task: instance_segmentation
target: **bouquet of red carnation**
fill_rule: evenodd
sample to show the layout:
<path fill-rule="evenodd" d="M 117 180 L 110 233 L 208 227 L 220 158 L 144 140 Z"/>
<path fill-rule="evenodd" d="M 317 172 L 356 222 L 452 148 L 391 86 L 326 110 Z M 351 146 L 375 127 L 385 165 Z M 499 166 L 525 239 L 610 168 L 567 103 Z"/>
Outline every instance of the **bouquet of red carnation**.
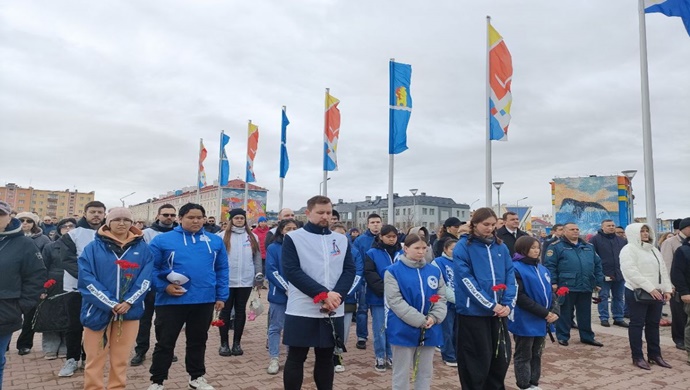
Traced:
<path fill-rule="evenodd" d="M 121 271 L 125 271 L 124 273 L 117 272 L 120 274 L 120 292 L 119 301 L 120 303 L 124 302 L 124 296 L 128 291 L 135 277 L 133 273 L 126 271 L 131 270 L 139 268 L 139 264 L 127 261 L 128 260 L 116 260 L 115 262 Z M 122 323 L 125 315 L 116 315 L 116 319 L 119 322 L 118 337 L 121 336 L 122 330 Z"/>
<path fill-rule="evenodd" d="M 220 312 L 221 311 L 214 311 L 213 317 L 212 319 L 211 326 L 217 327 L 221 327 L 225 326 L 225 324 L 223 320 L 219 318 Z"/>
<path fill-rule="evenodd" d="M 502 318 L 499 318 L 499 328 L 497 344 L 495 352 L 495 356 L 497 358 L 501 343 L 504 345 L 504 353 L 507 361 L 507 352 L 505 336 L 504 326 L 505 324 Z M 505 291 L 507 288 L 507 284 L 500 284 L 492 286 L 492 290 L 495 294 L 497 304 L 500 304 Z"/>
<path fill-rule="evenodd" d="M 418 342 L 418 346 L 415 351 L 413 366 L 412 381 L 413 382 L 415 381 L 418 370 L 419 358 L 420 358 L 421 350 L 419 347 L 424 346 L 426 328 L 424 325 L 421 329 L 420 336 Z M 440 297 L 438 294 L 434 294 L 428 299 L 431 303 L 430 307 L 428 312 L 431 312 L 435 304 L 439 301 Z"/>
<path fill-rule="evenodd" d="M 323 306 L 328 298 L 328 292 L 321 292 L 315 296 L 313 300 L 315 304 L 321 304 L 322 308 L 320 310 L 321 313 L 329 313 L 330 310 L 329 310 L 324 307 Z"/>
<path fill-rule="evenodd" d="M 48 290 L 52 287 L 57 283 L 55 279 L 49 279 L 49 280 L 45 282 L 43 286 L 44 288 L 44 289 Z"/>
<path fill-rule="evenodd" d="M 337 359 L 339 365 L 342 365 L 342 355 L 346 350 L 344 343 L 342 339 L 336 330 L 335 325 L 333 321 L 333 316 L 337 313 L 334 311 L 332 311 L 324 307 L 323 306 L 328 298 L 328 292 L 322 292 L 314 296 L 313 303 L 322 305 L 320 312 L 328 315 L 327 321 L 331 327 L 334 344 L 334 352 L 333 352 Z"/>

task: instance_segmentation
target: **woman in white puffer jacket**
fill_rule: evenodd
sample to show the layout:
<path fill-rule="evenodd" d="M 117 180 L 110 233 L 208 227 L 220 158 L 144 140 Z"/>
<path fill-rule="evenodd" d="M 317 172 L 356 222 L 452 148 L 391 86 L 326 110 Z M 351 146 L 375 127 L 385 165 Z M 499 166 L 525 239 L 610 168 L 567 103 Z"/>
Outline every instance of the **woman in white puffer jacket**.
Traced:
<path fill-rule="evenodd" d="M 630 322 L 628 330 L 629 341 L 632 354 L 633 364 L 639 368 L 649 370 L 650 366 L 644 358 L 642 350 L 642 333 L 644 328 L 645 337 L 647 344 L 647 356 L 649 363 L 656 364 L 662 367 L 671 368 L 671 366 L 662 359 L 659 338 L 659 323 L 661 316 L 663 303 L 670 299 L 672 286 L 669 278 L 669 274 L 660 252 L 654 245 L 654 234 L 648 225 L 641 223 L 635 223 L 627 226 L 626 233 L 628 244 L 620 251 L 620 259 L 621 271 L 625 280 L 625 297 L 630 313 Z M 636 298 L 635 289 L 642 289 L 637 292 L 650 295 L 653 299 L 646 301 Z"/>

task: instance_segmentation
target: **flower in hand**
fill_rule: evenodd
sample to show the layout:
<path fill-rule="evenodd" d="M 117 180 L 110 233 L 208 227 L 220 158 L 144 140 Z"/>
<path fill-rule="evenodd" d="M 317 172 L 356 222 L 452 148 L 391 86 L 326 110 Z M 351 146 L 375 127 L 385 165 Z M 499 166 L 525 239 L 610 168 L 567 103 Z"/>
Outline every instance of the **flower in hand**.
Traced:
<path fill-rule="evenodd" d="M 330 311 L 329 309 L 325 307 L 327 301 L 329 297 L 327 292 L 321 292 L 314 297 L 314 303 L 322 305 L 321 309 L 320 310 L 321 313 L 329 313 Z"/>
<path fill-rule="evenodd" d="M 49 289 L 55 285 L 57 283 L 55 279 L 49 279 L 49 280 L 45 282 L 43 286 L 45 289 Z"/>
<path fill-rule="evenodd" d="M 558 288 L 556 292 L 556 295 L 560 297 L 567 295 L 569 292 L 569 288 L 564 286 L 559 288 Z"/>
<path fill-rule="evenodd" d="M 128 260 L 121 259 L 123 260 L 116 260 L 115 262 L 121 269 L 125 270 L 130 269 L 134 269 L 139 268 L 139 264 L 127 261 Z"/>
<path fill-rule="evenodd" d="M 221 327 L 225 325 L 224 321 L 221 319 L 219 317 L 220 312 L 218 311 L 214 311 L 214 313 L 212 321 L 211 326 L 217 327 Z"/>
<path fill-rule="evenodd" d="M 431 295 L 430 299 L 429 299 L 432 304 L 434 304 L 438 302 L 440 298 L 441 297 L 437 294 L 432 294 L 434 295 Z"/>
<path fill-rule="evenodd" d="M 502 291 L 507 290 L 507 285 L 503 284 L 500 284 L 492 286 L 492 291 L 497 292 L 498 292 Z"/>

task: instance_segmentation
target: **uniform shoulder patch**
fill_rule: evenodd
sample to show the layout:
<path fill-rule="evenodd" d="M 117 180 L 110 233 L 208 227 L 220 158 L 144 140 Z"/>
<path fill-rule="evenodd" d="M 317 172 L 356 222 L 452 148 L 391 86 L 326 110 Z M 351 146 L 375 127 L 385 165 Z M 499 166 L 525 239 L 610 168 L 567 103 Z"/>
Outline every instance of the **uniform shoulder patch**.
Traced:
<path fill-rule="evenodd" d="M 552 256 L 554 252 L 552 251 L 554 250 L 549 249 L 548 251 L 547 249 L 546 256 Z"/>

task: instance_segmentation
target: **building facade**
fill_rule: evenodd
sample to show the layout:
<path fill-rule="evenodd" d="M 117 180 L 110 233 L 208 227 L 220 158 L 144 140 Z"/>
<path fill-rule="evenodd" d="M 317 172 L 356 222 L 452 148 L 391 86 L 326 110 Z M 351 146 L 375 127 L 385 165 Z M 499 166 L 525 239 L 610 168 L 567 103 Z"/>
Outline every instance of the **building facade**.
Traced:
<path fill-rule="evenodd" d="M 32 212 L 36 214 L 40 217 L 49 216 L 59 219 L 67 217 L 82 217 L 84 206 L 95 199 L 95 191 L 84 193 L 77 190 L 71 191 L 67 189 L 63 191 L 44 190 L 36 189 L 32 187 L 25 188 L 21 187 L 14 183 L 9 183 L 3 187 L 0 187 L 0 200 L 8 203 L 16 212 Z"/>
<path fill-rule="evenodd" d="M 196 187 L 186 187 L 180 190 L 170 191 L 168 193 L 139 204 L 129 206 L 135 220 L 149 224 L 156 220 L 158 208 L 165 204 L 170 204 L 178 209 L 186 203 L 199 203 L 205 208 L 207 217 L 216 217 L 217 222 L 228 220 L 229 210 L 233 208 L 244 208 L 244 181 L 236 179 L 231 181 L 221 189 L 216 185 L 206 186 L 200 190 L 198 200 Z M 258 217 L 266 214 L 267 189 L 249 183 L 247 217 L 250 223 L 254 223 Z"/>

